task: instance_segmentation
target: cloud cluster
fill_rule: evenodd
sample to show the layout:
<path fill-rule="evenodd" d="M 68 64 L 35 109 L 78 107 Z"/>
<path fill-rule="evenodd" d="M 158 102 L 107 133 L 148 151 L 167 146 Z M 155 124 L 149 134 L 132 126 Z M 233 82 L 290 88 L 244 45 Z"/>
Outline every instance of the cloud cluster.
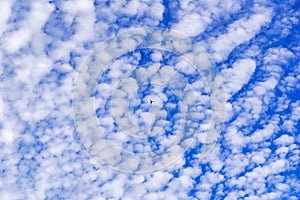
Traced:
<path fill-rule="evenodd" d="M 299 122 L 300 116 L 299 85 L 300 76 L 299 65 L 299 5 L 294 1 L 281 2 L 269 1 L 195 1 L 183 0 L 170 2 L 141 0 L 127 1 L 46 1 L 18 1 L 2 0 L 0 7 L 0 135 L 0 199 L 201 199 L 298 199 L 300 187 L 299 180 Z M 206 53 L 194 48 L 197 56 L 182 51 L 175 55 L 165 54 L 157 49 L 149 54 L 133 51 L 112 61 L 109 70 L 91 61 L 94 59 L 108 61 L 119 46 L 109 46 L 90 60 L 94 69 L 87 72 L 92 81 L 97 79 L 95 87 L 81 87 L 82 91 L 93 88 L 91 95 L 95 101 L 80 111 L 93 110 L 93 115 L 85 115 L 86 119 L 93 119 L 101 131 L 109 130 L 106 138 L 118 146 L 129 151 L 147 152 L 169 146 L 177 142 L 184 144 L 187 135 L 197 132 L 197 136 L 189 149 L 171 165 L 161 170 L 143 174 L 120 173 L 100 163 L 88 150 L 85 141 L 73 121 L 77 116 L 73 112 L 74 101 L 72 97 L 75 83 L 81 80 L 77 76 L 85 59 L 98 42 L 103 42 L 123 31 L 134 27 L 171 28 L 186 35 L 204 46 L 223 76 L 226 101 L 226 120 L 221 133 L 209 132 L 212 141 L 208 141 L 205 133 L 212 128 L 221 129 L 220 124 L 211 123 L 211 117 L 221 122 L 224 117 L 220 112 L 219 102 L 224 99 L 221 92 L 210 93 L 220 90 L 221 80 L 211 70 Z M 143 138 L 150 131 L 138 132 L 141 124 L 160 133 L 158 139 L 140 142 L 125 134 L 121 135 L 115 122 L 124 130 Z M 120 43 L 134 50 L 140 37 L 135 37 Z M 122 156 L 117 156 L 108 149 L 102 159 L 115 157 L 114 164 L 120 164 Z M 105 141 L 95 139 L 97 151 L 110 147 Z M 188 49 L 185 43 L 173 42 L 174 49 Z M 200 57 L 202 63 L 200 72 L 191 67 Z M 161 161 L 181 149 L 172 147 Z M 137 163 L 132 161 L 125 169 L 137 169 Z M 146 83 L 160 82 L 149 90 Z M 206 145 L 210 153 L 204 158 L 203 149 Z M 178 131 L 182 124 L 188 124 L 185 131 Z M 114 110 L 114 116 L 108 116 L 109 107 Z M 102 79 L 98 77 L 100 69 L 104 69 Z M 218 140 L 213 148 L 206 144 Z M 153 98 L 155 104 L 149 105 L 148 98 Z M 134 69 L 134 75 L 122 75 Z M 147 64 L 145 58 L 154 62 Z M 168 89 L 161 87 L 167 83 Z M 215 84 L 209 84 L 212 79 Z"/>

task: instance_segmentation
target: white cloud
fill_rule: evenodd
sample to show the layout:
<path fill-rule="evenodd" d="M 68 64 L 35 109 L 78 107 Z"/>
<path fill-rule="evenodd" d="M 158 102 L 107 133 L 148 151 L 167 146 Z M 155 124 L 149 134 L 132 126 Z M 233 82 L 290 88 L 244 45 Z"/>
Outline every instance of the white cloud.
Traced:
<path fill-rule="evenodd" d="M 74 36 L 74 40 L 77 41 L 81 42 L 82 41 L 94 39 L 95 35 L 94 34 L 94 30 L 95 14 L 94 9 L 93 2 L 94 1 L 90 0 L 83 2 L 79 0 L 74 0 L 76 1 L 66 1 L 62 3 L 62 9 L 67 12 L 72 16 L 76 15 L 76 23 L 77 21 L 76 28 L 76 32 Z"/>
<path fill-rule="evenodd" d="M 269 156 L 270 156 L 271 150 L 267 149 L 262 149 L 259 151 L 253 152 L 251 155 L 251 161 L 257 164 L 264 164 Z"/>
<path fill-rule="evenodd" d="M 260 130 L 257 131 L 252 134 L 249 139 L 249 142 L 262 142 L 267 139 L 271 137 L 271 136 L 274 132 L 275 129 L 276 131 L 276 127 L 273 125 L 272 124 L 268 124 L 264 129 Z"/>
<path fill-rule="evenodd" d="M 178 18 L 178 22 L 172 25 L 172 28 L 176 29 L 186 35 L 192 37 L 196 36 L 202 33 L 211 23 L 214 20 L 225 18 L 232 13 L 237 12 L 240 8 L 240 2 L 236 1 L 229 0 L 223 1 L 196 1 L 184 0 L 180 2 L 180 8 L 176 16 Z"/>
<path fill-rule="evenodd" d="M 162 189 L 170 180 L 173 176 L 167 172 L 163 172 L 157 171 L 159 172 L 153 172 L 155 173 L 151 174 L 151 178 L 148 178 L 145 184 L 146 189 L 151 192 L 156 191 L 158 191 Z"/>
<path fill-rule="evenodd" d="M 141 3 L 138 1 L 130 1 L 130 3 L 129 1 L 127 5 L 126 3 L 126 6 L 122 8 L 122 12 L 125 14 L 130 15 L 128 16 L 135 15 L 136 15 L 140 9 Z"/>
<path fill-rule="evenodd" d="M 7 0 L 3 0 L 2 2 L 1 0 L 0 15 L 0 25 L 1 23 L 0 32 L 0 37 L 6 30 L 8 25 L 7 22 L 10 16 L 13 3 L 15 2 L 13 1 Z"/>
<path fill-rule="evenodd" d="M 277 145 L 286 145 L 294 143 L 294 139 L 293 137 L 286 134 L 284 134 L 282 135 L 273 142 Z"/>
<path fill-rule="evenodd" d="M 151 2 L 151 6 L 147 9 L 149 9 L 149 13 L 151 17 L 152 16 L 155 20 L 162 20 L 164 10 L 164 6 L 159 2 L 153 2 L 152 4 Z"/>
<path fill-rule="evenodd" d="M 18 51 L 29 43 L 39 31 L 41 31 L 42 26 L 45 24 L 50 14 L 53 9 L 53 7 L 48 4 L 45 4 L 41 2 L 33 2 L 31 5 L 31 9 L 27 16 L 23 20 L 19 28 L 3 38 L 4 42 L 1 46 L 9 53 L 14 53 Z"/>
<path fill-rule="evenodd" d="M 146 174 L 134 174 L 118 173 L 100 163 L 85 150 L 74 132 L 74 126 L 71 100 L 73 83 L 80 64 L 87 53 L 83 43 L 100 41 L 115 33 L 114 29 L 121 28 L 114 22 L 118 19 L 128 19 L 127 25 L 140 26 L 155 26 L 159 24 L 165 8 L 160 1 L 116 1 L 102 4 L 96 9 L 91 1 L 83 2 L 79 0 L 63 2 L 55 6 L 64 11 L 62 22 L 72 23 L 75 19 L 75 34 L 67 42 L 41 32 L 54 8 L 53 4 L 43 2 L 32 2 L 29 11 L 20 20 L 16 15 L 18 2 L 2 0 L 0 8 L 1 62 L 0 128 L 1 164 L 0 196 L 4 199 L 37 199 L 54 198 L 103 199 L 107 198 L 138 199 L 192 199 L 197 197 L 189 197 L 188 192 L 194 188 L 199 199 L 210 199 L 214 187 L 216 192 L 216 197 L 231 199 L 239 198 L 252 199 L 276 199 L 285 198 L 296 199 L 292 192 L 299 190 L 300 186 L 294 174 L 285 174 L 287 170 L 294 170 L 299 163 L 299 146 L 295 143 L 300 137 L 295 135 L 300 117 L 299 102 L 289 98 L 289 93 L 294 92 L 300 77 L 296 66 L 290 68 L 291 72 L 284 73 L 291 58 L 295 59 L 295 51 L 282 47 L 271 48 L 266 50 L 259 45 L 264 42 L 255 40 L 242 55 L 232 55 L 233 65 L 222 70 L 228 95 L 227 112 L 227 120 L 221 139 L 209 155 L 203 158 L 197 148 L 198 143 L 192 144 L 196 149 L 189 162 L 182 156 L 173 164 L 162 170 Z M 190 36 L 197 36 L 208 29 L 212 32 L 206 33 L 207 43 L 211 42 L 215 60 L 223 61 L 235 47 L 252 39 L 264 25 L 270 22 L 272 15 L 271 7 L 266 8 L 258 2 L 256 6 L 250 7 L 254 14 L 244 13 L 238 16 L 233 13 L 242 8 L 243 2 L 223 1 L 182 1 L 171 13 L 178 23 L 171 23 L 171 27 Z M 204 81 L 195 82 L 192 87 L 198 91 L 195 100 L 181 76 L 175 76 L 176 72 L 172 66 L 163 66 L 156 63 L 144 68 L 137 69 L 137 82 L 130 79 L 122 79 L 129 87 L 121 88 L 116 98 L 119 103 L 113 105 L 116 117 L 120 117 L 120 124 L 130 128 L 130 133 L 138 133 L 138 127 L 131 127 L 130 120 L 121 118 L 124 113 L 124 105 L 128 104 L 126 97 L 144 80 L 173 84 L 175 91 L 181 94 L 180 99 L 187 99 L 191 103 L 200 99 L 201 103 L 201 114 L 183 105 L 191 118 L 211 116 L 211 110 L 205 106 L 211 102 Z M 158 119 L 156 129 L 160 129 L 164 126 L 169 130 L 175 130 L 179 134 L 180 123 L 171 124 L 166 118 L 167 114 L 166 110 L 175 109 L 176 104 L 168 102 L 166 106 L 162 106 L 169 98 L 158 88 L 153 98 L 158 105 L 152 111 L 152 117 Z M 111 65 L 113 69 L 108 76 L 117 81 L 124 72 L 133 69 L 134 64 L 122 59 Z M 109 96 L 115 85 L 102 82 L 99 86 L 99 106 L 104 113 L 104 102 Z M 112 134 L 108 137 L 120 148 L 131 137 L 119 134 Z M 115 120 L 110 116 L 101 116 L 100 124 L 107 127 L 100 130 L 112 131 Z M 132 140 L 133 144 L 127 150 L 150 151 L 150 145 Z M 175 137 L 158 136 L 159 142 L 163 148 L 173 144 Z M 168 162 L 169 158 L 181 151 L 181 147 L 175 145 L 161 161 Z M 105 155 L 108 159 L 115 158 L 111 151 L 111 146 L 99 142 L 98 150 L 108 148 Z M 223 19 L 229 23 L 224 32 L 218 32 L 215 22 L 220 23 Z M 177 63 L 176 68 L 191 74 L 195 70 L 182 63 Z M 282 22 L 289 25 L 298 23 L 296 17 L 283 17 Z M 158 63 L 162 58 L 161 52 L 156 52 L 150 56 Z M 266 114 L 266 110 L 274 105 L 280 114 Z M 69 64 L 71 52 L 78 54 L 73 67 Z M 188 123 L 191 129 L 196 129 L 198 124 L 194 123 L 189 118 L 182 121 Z M 133 159 L 127 169 L 137 169 L 138 160 Z M 254 71 L 258 71 L 259 81 L 248 82 L 253 77 Z M 207 120 L 200 128 L 201 134 L 209 128 Z M 230 100 L 244 85 L 247 90 Z M 171 120 L 179 121 L 182 117 L 177 112 Z M 283 94 L 278 98 L 274 92 L 278 87 Z M 6 24 L 10 20 L 17 19 L 18 23 Z M 186 139 L 183 133 L 176 143 Z M 269 148 L 272 143 L 276 145 L 274 151 Z M 107 51 L 102 58 L 111 57 Z M 274 189 L 267 188 L 266 183 L 270 184 Z M 30 46 L 25 52 L 19 50 Z M 183 164 L 189 164 L 188 168 L 183 168 Z M 196 178 L 200 179 L 199 183 L 194 182 Z M 138 114 L 145 115 L 141 109 Z M 230 15 L 239 17 L 234 20 Z M 264 127 L 259 130 L 255 125 Z M 136 100 L 136 105 L 143 102 Z M 287 34 L 287 30 L 282 31 Z"/>
<path fill-rule="evenodd" d="M 195 14 L 197 13 L 194 13 L 187 15 L 177 24 L 173 26 L 173 28 L 186 35 L 191 37 L 196 36 L 203 32 L 208 24 L 211 22 L 211 17 L 210 19 L 209 13 L 203 13 L 203 15 Z"/>
<path fill-rule="evenodd" d="M 224 85 L 227 95 L 226 99 L 230 99 L 230 97 L 241 89 L 244 85 L 248 83 L 256 68 L 256 64 L 254 60 L 250 59 L 244 59 L 236 61 L 233 65 L 232 68 L 227 68 L 221 71 L 224 79 Z"/>
<path fill-rule="evenodd" d="M 217 61 L 221 61 L 225 59 L 234 48 L 243 43 L 248 41 L 255 36 L 256 33 L 260 31 L 261 27 L 267 23 L 269 23 L 271 19 L 271 10 L 267 10 L 263 13 L 258 13 L 253 15 L 249 17 L 242 18 L 232 23 L 227 29 L 226 33 L 221 35 L 216 38 L 211 38 L 210 40 L 211 46 L 210 44 L 212 51 L 213 49 L 213 58 Z"/>
<path fill-rule="evenodd" d="M 278 48 L 272 48 L 268 49 L 265 55 L 264 60 L 264 64 L 269 65 L 278 65 L 280 63 L 286 63 L 288 59 L 294 57 L 294 54 L 292 52 L 285 48 L 280 47 Z"/>
<path fill-rule="evenodd" d="M 226 161 L 227 168 L 226 166 L 225 168 L 226 176 L 231 177 L 233 177 L 246 170 L 245 167 L 249 165 L 249 160 L 245 155 L 241 154 L 232 154 Z"/>

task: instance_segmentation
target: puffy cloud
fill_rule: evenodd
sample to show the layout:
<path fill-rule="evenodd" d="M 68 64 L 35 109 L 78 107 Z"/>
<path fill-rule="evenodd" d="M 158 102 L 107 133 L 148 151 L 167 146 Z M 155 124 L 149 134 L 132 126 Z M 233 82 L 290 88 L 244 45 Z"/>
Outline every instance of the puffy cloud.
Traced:
<path fill-rule="evenodd" d="M 296 194 L 300 187 L 295 172 L 299 163 L 299 102 L 298 98 L 299 70 L 297 28 L 299 12 L 295 10 L 291 2 L 282 2 L 277 5 L 267 2 L 256 1 L 252 4 L 242 1 L 183 1 L 167 3 L 160 1 L 115 1 L 111 2 L 97 1 L 31 1 L 25 6 L 24 2 L 2 0 L 0 8 L 0 80 L 0 150 L 0 196 L 4 199 L 43 199 L 47 198 L 74 199 L 120 199 L 207 199 L 211 198 L 230 199 L 280 199 L 284 198 L 297 199 Z M 82 62 L 96 43 L 106 40 L 126 27 L 168 27 L 183 33 L 204 45 L 210 53 L 222 73 L 226 95 L 226 120 L 216 146 L 204 157 L 201 153 L 201 146 L 209 135 L 205 134 L 209 127 L 212 114 L 210 92 L 204 79 L 193 81 L 196 71 L 187 61 L 170 59 L 164 51 L 157 50 L 146 56 L 154 62 L 148 66 L 139 67 L 139 61 L 146 57 L 138 52 L 115 59 L 107 68 L 106 81 L 100 78 L 93 107 L 98 117 L 99 130 L 106 131 L 111 144 L 106 148 L 115 147 L 141 153 L 161 148 L 158 154 L 165 155 L 161 161 L 168 162 L 172 154 L 180 151 L 179 142 L 188 142 L 190 133 L 198 133 L 190 149 L 169 166 L 153 173 L 137 174 L 122 173 L 103 165 L 85 149 L 77 135 L 73 120 L 72 103 L 73 85 Z M 121 125 L 137 135 L 141 132 L 138 123 L 143 124 L 157 134 L 157 140 L 149 141 L 138 139 L 116 131 L 117 127 Z M 155 87 L 150 95 L 134 92 L 141 82 L 149 81 L 172 85 L 172 91 L 167 92 L 161 87 Z M 189 76 L 195 94 L 182 78 Z M 133 160 L 127 168 L 138 169 L 137 160 Z M 114 102 L 107 102 L 117 86 Z M 149 97 L 156 101 L 149 113 Z M 109 115 L 109 105 L 113 105 L 114 117 Z M 112 55 L 103 50 L 102 57 L 106 59 Z M 106 149 L 106 157 L 113 157 L 111 149 Z M 135 69 L 135 75 L 126 77 L 126 73 Z M 124 108 L 128 107 L 128 99 L 132 99 L 130 112 Z M 188 126 L 185 132 L 180 131 L 183 123 Z M 162 151 L 170 145 L 174 145 L 168 152 Z M 181 100 L 197 107 L 180 104 Z M 145 83 L 143 92 L 150 91 Z M 132 118 L 124 118 L 125 113 L 130 114 Z M 187 111 L 183 117 L 180 111 Z M 99 149 L 106 147 L 99 145 Z"/>

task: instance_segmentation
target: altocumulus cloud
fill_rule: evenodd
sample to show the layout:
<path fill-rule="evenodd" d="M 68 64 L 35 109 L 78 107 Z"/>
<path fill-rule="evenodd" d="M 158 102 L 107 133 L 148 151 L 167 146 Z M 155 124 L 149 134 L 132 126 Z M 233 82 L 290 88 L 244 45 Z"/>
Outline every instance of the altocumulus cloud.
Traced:
<path fill-rule="evenodd" d="M 300 86 L 299 5 L 296 1 L 207 1 L 190 1 L 186 0 L 172 1 L 147 0 L 119 1 L 18 1 L 2 0 L 0 7 L 0 95 L 0 161 L 0 199 L 206 199 L 299 199 L 299 153 Z M 123 119 L 122 104 L 115 111 L 115 118 L 103 117 L 110 104 L 103 101 L 109 97 L 114 81 L 123 80 L 127 87 L 119 87 L 114 100 L 128 104 L 126 94 L 138 85 L 134 80 L 147 76 L 147 81 L 161 80 L 173 73 L 184 94 L 180 100 L 178 93 L 159 86 L 133 92 L 129 98 L 131 117 L 130 122 L 164 130 L 157 140 L 157 147 L 154 139 L 146 144 L 133 140 L 124 143 L 129 138 L 110 135 L 116 146 L 135 152 L 145 152 L 171 145 L 174 140 L 172 133 L 180 135 L 180 112 L 188 107 L 178 106 L 181 100 L 193 102 L 198 108 L 187 110 L 202 121 L 190 125 L 199 131 L 199 138 L 175 163 L 161 170 L 143 174 L 121 173 L 104 166 L 91 156 L 80 140 L 73 119 L 72 98 L 74 86 L 81 64 L 98 43 L 104 41 L 122 31 L 137 27 L 173 29 L 185 35 L 204 47 L 223 78 L 226 101 L 226 118 L 215 146 L 207 156 L 203 158 L 199 144 L 203 142 L 202 133 L 209 129 L 209 118 L 213 114 L 209 91 L 206 84 L 199 79 L 190 64 L 171 52 L 155 51 L 149 52 L 135 51 L 125 57 L 120 57 L 111 63 L 110 70 L 99 81 L 95 93 L 95 115 L 103 129 L 118 133 L 113 123 L 117 120 L 124 130 L 132 128 L 131 133 L 140 134 Z M 136 70 L 134 76 L 120 79 L 123 73 L 139 65 L 144 66 Z M 153 98 L 155 104 L 149 115 L 145 112 L 148 98 Z M 191 93 L 191 88 L 185 86 L 187 82 L 200 93 Z M 190 77 L 185 83 L 181 77 Z M 176 73 L 169 67 L 176 66 Z M 147 60 L 154 62 L 147 66 Z"/>

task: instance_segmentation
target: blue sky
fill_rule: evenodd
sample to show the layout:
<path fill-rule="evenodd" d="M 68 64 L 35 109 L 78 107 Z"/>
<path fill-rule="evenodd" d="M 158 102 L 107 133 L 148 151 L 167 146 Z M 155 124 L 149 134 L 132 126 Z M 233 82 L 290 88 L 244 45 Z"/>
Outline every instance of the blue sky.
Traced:
<path fill-rule="evenodd" d="M 300 4 L 297 0 L 281 1 L 186 0 L 170 1 L 166 0 L 98 1 L 85 0 L 55 1 L 21 1 L 1 0 L 0 10 L 0 199 L 8 200 L 23 199 L 231 199 L 300 199 L 299 145 L 300 117 L 300 28 Z M 149 98 L 155 101 L 149 104 Z"/>

